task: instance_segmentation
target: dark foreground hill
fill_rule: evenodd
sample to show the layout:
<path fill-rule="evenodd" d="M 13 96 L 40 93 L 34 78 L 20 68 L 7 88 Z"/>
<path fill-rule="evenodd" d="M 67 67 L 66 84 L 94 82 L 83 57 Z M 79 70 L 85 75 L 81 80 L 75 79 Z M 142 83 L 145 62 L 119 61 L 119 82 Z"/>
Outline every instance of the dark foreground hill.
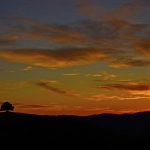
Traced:
<path fill-rule="evenodd" d="M 119 115 L 113 114 L 104 114 L 88 116 L 84 117 L 76 116 L 44 116 L 27 114 L 15 113 L 0 113 L 0 144 L 5 146 L 5 149 L 29 149 L 37 149 L 46 150 L 50 149 L 54 150 L 56 149 L 67 150 L 65 149 L 74 150 L 83 150 L 90 149 L 95 150 L 99 149 L 104 150 L 119 149 L 136 149 L 145 150 L 150 148 L 150 112 L 138 112 L 140 113 Z"/>

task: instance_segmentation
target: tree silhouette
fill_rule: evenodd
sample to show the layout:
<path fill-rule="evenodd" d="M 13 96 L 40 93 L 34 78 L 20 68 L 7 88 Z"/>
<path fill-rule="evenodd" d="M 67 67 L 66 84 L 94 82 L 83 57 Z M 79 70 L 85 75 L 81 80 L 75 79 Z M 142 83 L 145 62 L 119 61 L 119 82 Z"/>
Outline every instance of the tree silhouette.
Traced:
<path fill-rule="evenodd" d="M 8 102 L 4 102 L 1 106 L 1 109 L 0 110 L 3 111 L 9 112 L 9 110 L 13 111 L 14 107 L 13 105 L 12 107 L 12 104 Z"/>

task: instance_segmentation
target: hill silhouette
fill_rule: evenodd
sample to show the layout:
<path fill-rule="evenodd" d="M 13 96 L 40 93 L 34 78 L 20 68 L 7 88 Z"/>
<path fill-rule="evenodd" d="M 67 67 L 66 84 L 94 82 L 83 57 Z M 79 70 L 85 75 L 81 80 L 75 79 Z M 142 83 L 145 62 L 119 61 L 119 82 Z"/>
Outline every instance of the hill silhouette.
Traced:
<path fill-rule="evenodd" d="M 69 149 L 73 150 L 88 149 L 134 149 L 145 149 L 150 148 L 150 112 L 140 112 L 133 114 L 124 114 L 120 115 L 114 114 L 103 114 L 87 116 L 84 117 L 80 116 L 68 116 L 62 115 L 58 116 L 38 115 L 11 112 L 8 113 L 0 113 L 0 136 L 1 138 L 0 143 L 1 145 L 5 144 L 6 149 L 11 148 L 30 149 L 59 149 Z M 23 147 L 19 147 L 20 144 Z"/>

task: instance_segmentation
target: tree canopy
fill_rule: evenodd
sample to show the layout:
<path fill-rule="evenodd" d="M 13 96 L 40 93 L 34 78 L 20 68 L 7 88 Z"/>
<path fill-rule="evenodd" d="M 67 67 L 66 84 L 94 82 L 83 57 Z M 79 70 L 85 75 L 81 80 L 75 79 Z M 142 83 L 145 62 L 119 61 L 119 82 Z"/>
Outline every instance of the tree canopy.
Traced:
<path fill-rule="evenodd" d="M 3 111 L 9 112 L 9 110 L 12 111 L 14 110 L 14 106 L 10 103 L 8 102 L 4 102 L 1 106 L 0 110 Z"/>

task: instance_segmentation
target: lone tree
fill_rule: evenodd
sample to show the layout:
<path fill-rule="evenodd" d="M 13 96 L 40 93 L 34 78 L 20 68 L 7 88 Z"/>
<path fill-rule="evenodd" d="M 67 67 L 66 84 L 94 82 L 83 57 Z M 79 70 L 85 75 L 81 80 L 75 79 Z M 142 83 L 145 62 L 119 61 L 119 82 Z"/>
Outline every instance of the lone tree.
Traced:
<path fill-rule="evenodd" d="M 13 111 L 14 107 L 13 105 L 12 107 L 12 104 L 8 102 L 4 102 L 1 106 L 0 110 L 3 111 L 9 112 L 10 111 L 8 110 Z"/>

